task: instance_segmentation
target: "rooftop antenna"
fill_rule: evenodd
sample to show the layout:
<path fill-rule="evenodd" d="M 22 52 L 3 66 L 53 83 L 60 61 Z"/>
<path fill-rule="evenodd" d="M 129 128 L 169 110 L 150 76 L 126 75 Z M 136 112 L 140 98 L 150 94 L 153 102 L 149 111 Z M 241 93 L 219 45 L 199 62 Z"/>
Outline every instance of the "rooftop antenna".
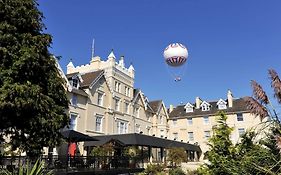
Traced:
<path fill-rule="evenodd" d="M 93 38 L 92 44 L 92 48 L 91 57 L 93 58 L 94 57 L 95 45 L 95 39 Z"/>

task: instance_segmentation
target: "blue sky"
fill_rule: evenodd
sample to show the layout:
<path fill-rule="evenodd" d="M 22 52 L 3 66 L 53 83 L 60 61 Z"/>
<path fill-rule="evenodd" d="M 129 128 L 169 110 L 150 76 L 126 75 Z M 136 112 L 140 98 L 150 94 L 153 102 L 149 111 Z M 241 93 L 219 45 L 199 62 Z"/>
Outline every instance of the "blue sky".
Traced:
<path fill-rule="evenodd" d="M 268 77 L 267 70 L 273 67 L 281 76 L 281 0 L 275 0 L 238 0 L 234 1 L 220 0 L 102 0 L 67 0 L 51 1 L 39 0 L 39 8 L 45 17 L 44 22 L 47 28 L 46 32 L 53 36 L 53 43 L 50 51 L 54 54 L 62 57 L 60 64 L 64 69 L 71 58 L 75 66 L 89 63 L 91 55 L 91 49 L 92 39 L 95 38 L 95 53 L 105 60 L 113 47 L 117 59 L 124 54 L 127 67 L 132 62 L 136 70 L 135 87 L 141 89 L 150 100 L 163 99 L 166 105 L 190 102 L 194 102 L 196 95 L 205 100 L 214 100 L 226 97 L 227 90 L 231 89 L 235 97 L 251 95 L 250 80 L 255 80 L 262 84 L 267 91 L 269 96 L 273 96 Z M 169 43 L 180 42 L 189 48 L 189 55 L 184 76 L 180 82 L 174 82 L 167 70 L 163 56 L 163 50 Z"/>

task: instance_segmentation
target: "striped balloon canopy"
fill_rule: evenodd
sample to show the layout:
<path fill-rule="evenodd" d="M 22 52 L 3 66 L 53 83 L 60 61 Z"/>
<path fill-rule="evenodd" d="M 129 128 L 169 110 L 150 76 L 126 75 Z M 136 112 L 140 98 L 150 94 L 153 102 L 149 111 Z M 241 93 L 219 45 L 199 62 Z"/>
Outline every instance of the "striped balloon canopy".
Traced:
<path fill-rule="evenodd" d="M 176 67 L 178 67 L 184 64 L 187 60 L 188 55 L 188 51 L 186 47 L 182 44 L 178 43 L 171 43 L 173 44 L 169 44 L 165 49 L 163 54 L 166 62 L 169 66 Z"/>

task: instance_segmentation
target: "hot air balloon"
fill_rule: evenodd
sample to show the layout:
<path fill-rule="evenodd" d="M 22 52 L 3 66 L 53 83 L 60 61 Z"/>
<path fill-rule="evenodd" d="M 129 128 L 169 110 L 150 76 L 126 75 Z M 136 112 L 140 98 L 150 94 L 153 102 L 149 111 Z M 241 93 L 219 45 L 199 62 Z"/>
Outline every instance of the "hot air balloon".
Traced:
<path fill-rule="evenodd" d="M 171 43 L 173 44 L 169 44 L 165 49 L 163 55 L 169 71 L 175 81 L 180 81 L 184 73 L 185 66 L 184 64 L 186 63 L 188 55 L 188 51 L 186 47 L 182 44 L 178 43 Z"/>

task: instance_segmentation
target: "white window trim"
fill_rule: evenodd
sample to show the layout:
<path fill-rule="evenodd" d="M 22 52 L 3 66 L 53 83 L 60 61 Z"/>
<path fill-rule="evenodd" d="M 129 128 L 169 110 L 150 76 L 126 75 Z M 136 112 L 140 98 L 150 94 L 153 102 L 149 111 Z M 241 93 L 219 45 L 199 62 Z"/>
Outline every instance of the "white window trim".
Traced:
<path fill-rule="evenodd" d="M 98 132 L 103 133 L 103 124 L 104 116 L 101 114 L 95 114 L 95 131 Z M 98 117 L 102 118 L 101 119 L 100 127 L 100 131 L 98 131 L 96 125 L 97 127 L 97 123 L 96 122 Z"/>
<path fill-rule="evenodd" d="M 120 134 L 124 134 L 128 133 L 129 122 L 124 120 L 119 120 L 121 119 L 117 120 L 116 124 L 117 122 L 117 133 Z M 119 131 L 121 131 L 120 128 L 121 130 L 120 123 L 124 123 L 124 131 L 126 132 L 122 133 Z M 119 124 L 119 129 L 118 127 Z"/>
<path fill-rule="evenodd" d="M 71 130 L 75 130 L 76 132 L 77 128 L 77 124 L 78 122 L 77 121 L 79 117 L 79 114 L 74 112 L 70 112 L 69 115 L 71 121 L 71 115 L 76 115 L 75 123 L 75 127 Z M 71 125 L 71 124 L 70 123 L 70 125 Z"/>
<path fill-rule="evenodd" d="M 194 132 L 188 132 L 188 141 L 194 141 Z M 190 137 L 192 135 L 192 137 Z M 192 134 L 190 135 L 190 134 Z"/>
<path fill-rule="evenodd" d="M 121 99 L 118 97 L 114 97 L 114 110 L 116 111 L 120 111 L 120 105 Z M 117 104 L 116 106 L 116 101 L 118 101 L 118 106 L 116 110 L 116 108 Z"/>
<path fill-rule="evenodd" d="M 204 139 L 209 139 L 211 136 L 211 132 L 209 130 L 205 130 L 207 131 L 204 131 Z M 208 136 L 207 134 L 208 132 Z"/>
<path fill-rule="evenodd" d="M 77 106 L 78 104 L 78 98 L 77 94 L 72 93 L 71 104 L 73 106 Z M 74 104 L 74 102 L 73 98 L 74 99 L 75 96 L 76 100 Z"/>
<path fill-rule="evenodd" d="M 97 93 L 97 105 L 99 106 L 103 106 L 104 102 L 104 94 L 106 93 L 98 91 Z M 99 94 L 101 94 L 101 104 L 98 103 L 99 101 Z"/>
<path fill-rule="evenodd" d="M 129 114 L 130 112 L 130 103 L 127 101 L 125 101 L 124 104 L 125 105 L 124 108 L 125 109 L 124 113 Z M 126 105 L 128 107 L 126 111 Z"/>
<path fill-rule="evenodd" d="M 244 118 L 243 113 L 238 113 L 237 112 L 236 117 L 237 122 L 243 122 L 244 120 Z M 238 114 L 241 114 L 242 118 L 242 120 L 238 120 Z"/>
<path fill-rule="evenodd" d="M 187 125 L 189 126 L 193 125 L 193 118 L 187 118 Z M 190 122 L 191 120 L 191 124 Z"/>
<path fill-rule="evenodd" d="M 209 125 L 210 123 L 210 117 L 208 116 L 203 116 L 203 121 L 204 125 Z M 208 120 L 205 120 L 205 118 L 208 118 Z M 207 122 L 206 123 L 206 121 L 207 121 Z"/>

